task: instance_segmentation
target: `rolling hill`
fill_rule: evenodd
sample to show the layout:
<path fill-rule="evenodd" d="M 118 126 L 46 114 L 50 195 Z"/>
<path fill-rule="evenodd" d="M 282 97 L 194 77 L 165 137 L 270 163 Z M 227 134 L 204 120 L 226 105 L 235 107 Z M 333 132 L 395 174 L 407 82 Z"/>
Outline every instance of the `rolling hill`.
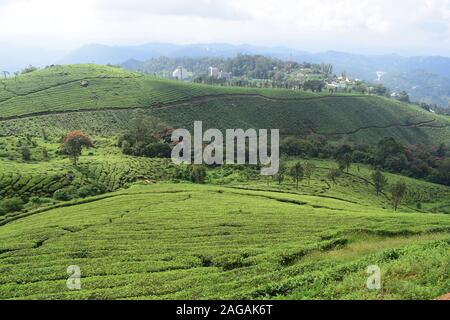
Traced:
<path fill-rule="evenodd" d="M 430 299 L 445 293 L 449 285 L 445 265 L 448 261 L 450 217 L 446 215 L 434 215 L 419 213 L 394 213 L 387 209 L 378 209 L 368 200 L 358 200 L 348 195 L 334 196 L 265 190 L 262 182 L 257 189 L 238 187 L 199 186 L 180 184 L 136 185 L 129 189 L 86 201 L 43 210 L 14 220 L 0 227 L 0 299 L 204 299 L 208 298 L 229 299 L 307 298 L 338 299 L 410 299 L 415 298 Z M 384 290 L 382 294 L 364 289 L 367 266 L 378 264 L 383 268 Z M 65 286 L 67 277 L 66 268 L 70 265 L 80 266 L 82 273 L 82 291 L 69 291 Z M 314 185 L 322 185 L 319 174 L 313 181 Z M 355 184 L 356 180 L 350 177 L 343 180 Z"/>
<path fill-rule="evenodd" d="M 154 159 L 124 155 L 117 145 L 117 136 L 130 125 L 132 119 L 144 115 L 155 115 L 174 127 L 191 128 L 195 120 L 203 120 L 208 128 L 280 128 L 284 136 L 323 135 L 334 141 L 350 141 L 371 144 L 390 135 L 405 143 L 450 143 L 450 118 L 426 112 L 415 106 L 375 96 L 345 94 L 335 95 L 277 89 L 217 87 L 152 78 L 116 68 L 91 65 L 51 66 L 49 68 L 0 81 L 0 208 L 7 201 L 21 201 L 24 205 L 12 212 L 0 211 L 0 299 L 434 299 L 450 291 L 448 268 L 450 247 L 450 187 L 393 174 L 384 173 L 390 185 L 402 180 L 409 186 L 398 211 L 393 211 L 389 191 L 376 194 L 371 177 L 373 168 L 356 163 L 334 180 L 328 177 L 337 164 L 331 160 L 308 159 L 315 167 L 310 181 L 302 181 L 298 190 L 291 176 L 280 183 L 261 176 L 255 167 L 220 166 L 207 168 L 205 185 L 188 184 L 189 166 L 175 166 L 169 159 Z M 84 130 L 95 139 L 95 148 L 84 151 L 76 166 L 59 152 L 61 136 L 75 129 Z M 382 291 L 367 290 L 368 267 L 375 265 L 382 270 Z M 66 286 L 69 266 L 78 266 L 81 271 L 81 290 L 71 290 Z M 66 199 L 56 198 L 55 193 L 69 189 L 77 195 Z M 32 156 L 26 161 L 20 151 L 26 143 Z M 282 159 L 287 166 L 306 159 L 297 158 Z M 95 195 L 87 192 L 94 187 L 104 188 Z"/>
<path fill-rule="evenodd" d="M 249 45 L 204 44 L 179 45 L 160 43 L 150 43 L 145 45 L 135 46 L 108 46 L 96 44 L 84 46 L 72 52 L 60 62 L 65 64 L 74 63 L 120 64 L 128 60 L 136 60 L 145 61 L 149 59 L 162 57 L 177 58 L 188 57 L 192 58 L 209 57 L 234 57 L 238 54 L 263 55 L 284 60 L 293 60 L 300 63 L 304 62 L 333 64 L 335 73 L 339 74 L 344 72 L 352 77 L 372 82 L 378 79 L 377 72 L 381 71 L 386 74 L 381 78 L 381 82 L 393 90 L 406 90 L 414 100 L 437 104 L 442 107 L 448 107 L 449 101 L 450 58 L 440 56 L 403 56 L 395 54 L 359 54 L 335 51 L 331 51 L 312 53 L 284 47 L 261 47 Z"/>
<path fill-rule="evenodd" d="M 386 135 L 393 136 L 403 142 L 412 144 L 421 143 L 436 144 L 450 141 L 449 120 L 444 117 L 434 115 L 414 106 L 375 96 L 343 94 L 330 95 L 299 91 L 272 89 L 217 87 L 158 79 L 114 68 L 91 65 L 55 66 L 18 77 L 2 80 L 0 88 L 0 134 L 4 136 L 21 133 L 40 135 L 42 127 L 51 128 L 50 132 L 60 133 L 71 128 L 79 128 L 95 134 L 116 134 L 125 128 L 135 112 L 142 112 L 158 116 L 172 126 L 191 128 L 194 120 L 203 120 L 206 126 L 222 129 L 235 128 L 279 128 L 284 135 L 304 135 L 314 133 L 329 136 L 336 139 L 343 138 L 366 143 L 376 142 Z"/>

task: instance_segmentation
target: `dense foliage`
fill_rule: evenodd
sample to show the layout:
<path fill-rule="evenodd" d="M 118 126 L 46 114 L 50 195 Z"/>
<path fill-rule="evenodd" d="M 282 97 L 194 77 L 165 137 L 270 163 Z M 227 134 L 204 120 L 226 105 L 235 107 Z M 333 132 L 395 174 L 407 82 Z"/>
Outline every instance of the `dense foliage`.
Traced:
<path fill-rule="evenodd" d="M 144 62 L 128 61 L 122 65 L 128 69 L 167 78 L 172 78 L 172 73 L 175 68 L 182 66 L 187 69 L 191 80 L 198 83 L 235 86 L 277 88 L 302 89 L 306 91 L 322 92 L 329 82 L 338 81 L 338 76 L 333 75 L 333 66 L 329 64 L 300 63 L 292 61 L 286 61 L 261 55 L 238 54 L 235 58 L 216 58 L 212 57 L 196 58 L 169 58 L 165 57 L 155 58 Z M 348 92 L 354 91 L 363 94 L 369 93 L 369 87 L 373 88 L 370 93 L 387 96 L 389 92 L 382 84 L 370 84 L 358 79 L 353 86 L 341 90 Z M 233 78 L 221 77 L 211 77 L 209 73 L 209 67 L 213 67 L 230 74 Z M 340 81 L 344 83 L 347 77 L 344 73 Z M 339 88 L 331 88 L 331 92 L 337 91 Z"/>
<path fill-rule="evenodd" d="M 282 141 L 281 148 L 282 153 L 289 156 L 298 156 L 312 158 L 336 159 L 342 170 L 348 169 L 351 163 L 359 163 L 372 165 L 374 167 L 385 171 L 397 173 L 416 178 L 421 178 L 441 184 L 450 185 L 450 147 L 443 144 L 436 146 L 415 145 L 407 146 L 398 142 L 393 138 L 385 138 L 379 141 L 377 145 L 373 146 L 362 144 L 338 144 L 330 142 L 323 136 L 311 136 L 310 138 L 302 139 L 291 137 L 286 138 Z"/>
<path fill-rule="evenodd" d="M 140 116 L 132 121 L 129 129 L 119 137 L 118 144 L 124 154 L 136 156 L 143 156 L 151 158 L 170 158 L 171 154 L 171 136 L 173 129 L 159 119 L 154 117 L 144 116 Z"/>

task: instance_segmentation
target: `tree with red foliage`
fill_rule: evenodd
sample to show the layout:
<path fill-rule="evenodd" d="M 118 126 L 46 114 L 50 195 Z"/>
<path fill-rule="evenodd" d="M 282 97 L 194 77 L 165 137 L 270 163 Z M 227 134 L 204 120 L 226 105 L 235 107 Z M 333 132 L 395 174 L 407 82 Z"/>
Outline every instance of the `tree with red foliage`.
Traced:
<path fill-rule="evenodd" d="M 89 136 L 83 132 L 79 130 L 73 131 L 67 134 L 63 140 L 61 147 L 62 150 L 71 157 L 74 165 L 76 166 L 79 158 L 81 154 L 84 147 L 89 148 L 94 146 L 93 142 Z"/>

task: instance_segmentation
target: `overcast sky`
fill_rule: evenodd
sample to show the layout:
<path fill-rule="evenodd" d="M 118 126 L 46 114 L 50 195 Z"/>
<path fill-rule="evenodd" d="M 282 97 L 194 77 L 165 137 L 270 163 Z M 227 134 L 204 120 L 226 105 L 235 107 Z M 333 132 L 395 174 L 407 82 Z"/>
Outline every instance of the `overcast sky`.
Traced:
<path fill-rule="evenodd" d="M 164 0 L 160 1 L 152 0 L 0 0 L 0 42 L 11 42 L 42 45 L 51 48 L 70 50 L 87 43 L 99 43 L 117 45 L 141 44 L 148 42 L 193 43 L 224 43 L 275 46 L 281 45 L 309 51 L 335 50 L 366 53 L 435 54 L 450 56 L 450 0 Z"/>

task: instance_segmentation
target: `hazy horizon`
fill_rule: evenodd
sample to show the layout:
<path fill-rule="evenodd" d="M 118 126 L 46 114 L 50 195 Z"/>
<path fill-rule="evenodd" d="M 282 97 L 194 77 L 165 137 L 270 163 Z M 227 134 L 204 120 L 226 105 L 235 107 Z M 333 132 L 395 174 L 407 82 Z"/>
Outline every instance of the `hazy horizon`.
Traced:
<path fill-rule="evenodd" d="M 196 0 L 187 2 L 179 0 L 154 1 L 132 0 L 3 0 L 0 4 L 0 43 L 7 47 L 19 44 L 52 52 L 65 53 L 87 44 L 100 44 L 118 46 L 139 45 L 158 42 L 180 44 L 214 43 L 245 44 L 269 47 L 282 46 L 309 52 L 337 51 L 366 54 L 395 54 L 411 56 L 426 55 L 450 56 L 450 0 L 401 0 L 394 3 L 386 0 L 359 1 L 353 0 L 332 1 L 328 0 L 284 0 L 280 1 L 268 0 Z"/>

